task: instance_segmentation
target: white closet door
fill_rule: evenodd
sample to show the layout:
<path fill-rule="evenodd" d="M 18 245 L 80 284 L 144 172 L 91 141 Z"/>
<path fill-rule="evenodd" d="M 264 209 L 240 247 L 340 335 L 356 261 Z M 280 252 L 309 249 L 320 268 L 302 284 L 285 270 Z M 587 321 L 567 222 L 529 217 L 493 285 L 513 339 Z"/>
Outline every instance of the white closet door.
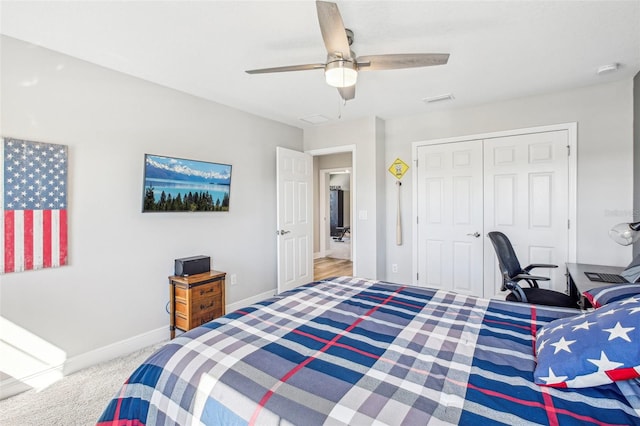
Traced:
<path fill-rule="evenodd" d="M 484 186 L 485 204 L 484 227 L 485 235 L 490 231 L 500 231 L 508 236 L 523 267 L 531 263 L 549 263 L 558 265 L 558 269 L 534 269 L 533 274 L 548 276 L 551 280 L 539 284 L 561 291 L 565 290 L 564 265 L 568 258 L 568 220 L 569 216 L 568 193 L 568 135 L 566 130 L 486 139 L 484 143 Z M 494 250 L 489 239 L 485 238 L 485 282 L 484 297 L 490 297 L 499 294 L 501 278 Z"/>
<path fill-rule="evenodd" d="M 455 143 L 420 146 L 417 151 L 417 198 L 418 202 L 417 247 L 418 274 L 416 281 L 418 286 L 445 289 L 471 295 L 483 295 L 483 232 L 482 228 L 483 222 L 482 140 Z"/>

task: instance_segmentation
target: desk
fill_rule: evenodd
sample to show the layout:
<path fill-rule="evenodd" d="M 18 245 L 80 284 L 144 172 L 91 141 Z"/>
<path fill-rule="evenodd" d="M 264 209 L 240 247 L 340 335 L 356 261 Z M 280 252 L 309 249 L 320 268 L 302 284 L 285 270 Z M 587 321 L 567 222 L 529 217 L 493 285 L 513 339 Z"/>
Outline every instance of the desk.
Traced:
<path fill-rule="evenodd" d="M 595 281 L 591 281 L 585 274 L 585 272 L 597 272 L 619 274 L 626 268 L 622 267 L 590 264 L 572 263 L 566 263 L 567 293 L 572 297 L 579 299 L 579 306 L 583 309 L 591 306 L 588 300 L 583 296 L 583 292 L 592 289 L 604 286 L 609 284 L 613 285 L 617 283 L 610 283 Z"/>

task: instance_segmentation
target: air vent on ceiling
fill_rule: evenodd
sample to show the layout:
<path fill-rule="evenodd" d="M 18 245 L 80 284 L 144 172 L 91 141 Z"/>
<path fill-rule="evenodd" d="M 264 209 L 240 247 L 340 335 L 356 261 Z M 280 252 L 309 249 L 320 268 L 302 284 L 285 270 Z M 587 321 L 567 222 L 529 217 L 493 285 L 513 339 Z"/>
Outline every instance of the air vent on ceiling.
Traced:
<path fill-rule="evenodd" d="M 298 119 L 309 124 L 315 124 L 313 125 L 324 123 L 330 120 L 329 119 L 329 118 L 319 114 L 314 114 L 316 115 L 312 115 L 300 118 Z"/>
<path fill-rule="evenodd" d="M 613 64 L 609 64 L 601 66 L 597 69 L 597 74 L 600 75 L 610 73 L 618 70 L 620 64 L 616 63 L 611 63 Z"/>
<path fill-rule="evenodd" d="M 444 94 L 436 96 L 423 98 L 422 101 L 426 103 L 432 103 L 445 101 L 454 100 L 454 96 L 450 93 L 446 93 L 448 94 Z"/>

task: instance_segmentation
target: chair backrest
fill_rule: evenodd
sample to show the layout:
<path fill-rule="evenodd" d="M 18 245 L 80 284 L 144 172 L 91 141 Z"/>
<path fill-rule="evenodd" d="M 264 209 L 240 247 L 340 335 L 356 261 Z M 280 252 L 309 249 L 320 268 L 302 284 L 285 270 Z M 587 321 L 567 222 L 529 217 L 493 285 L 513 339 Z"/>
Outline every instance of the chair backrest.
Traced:
<path fill-rule="evenodd" d="M 522 273 L 522 269 L 511 243 L 506 235 L 497 231 L 488 232 L 488 235 L 495 249 L 501 271 L 505 277 L 503 278 L 510 278 Z"/>

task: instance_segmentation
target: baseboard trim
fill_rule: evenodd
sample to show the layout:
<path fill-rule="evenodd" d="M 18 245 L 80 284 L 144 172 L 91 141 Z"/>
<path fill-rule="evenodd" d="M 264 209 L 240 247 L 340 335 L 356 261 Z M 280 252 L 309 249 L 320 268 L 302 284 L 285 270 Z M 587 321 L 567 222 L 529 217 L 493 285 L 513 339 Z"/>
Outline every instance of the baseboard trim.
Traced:
<path fill-rule="evenodd" d="M 274 289 L 242 300 L 240 301 L 229 304 L 226 305 L 226 312 L 229 313 L 239 309 L 253 304 L 274 296 L 278 291 Z"/>
<path fill-rule="evenodd" d="M 0 382 L 0 399 L 4 399 L 31 389 L 27 383 L 52 383 L 63 377 L 89 367 L 136 351 L 161 342 L 167 340 L 169 336 L 168 325 L 109 345 L 69 358 L 63 363 L 59 365 L 50 367 L 21 378 L 13 378 L 6 379 Z"/>
<path fill-rule="evenodd" d="M 33 388 L 26 383 L 53 383 L 63 377 L 94 365 L 117 358 L 158 343 L 169 340 L 169 325 L 166 326 L 144 333 L 69 358 L 62 364 L 50 367 L 21 378 L 10 378 L 0 381 L 0 399 L 4 399 L 23 392 Z M 226 305 L 226 312 L 228 313 L 261 301 L 276 295 L 275 289 Z"/>

